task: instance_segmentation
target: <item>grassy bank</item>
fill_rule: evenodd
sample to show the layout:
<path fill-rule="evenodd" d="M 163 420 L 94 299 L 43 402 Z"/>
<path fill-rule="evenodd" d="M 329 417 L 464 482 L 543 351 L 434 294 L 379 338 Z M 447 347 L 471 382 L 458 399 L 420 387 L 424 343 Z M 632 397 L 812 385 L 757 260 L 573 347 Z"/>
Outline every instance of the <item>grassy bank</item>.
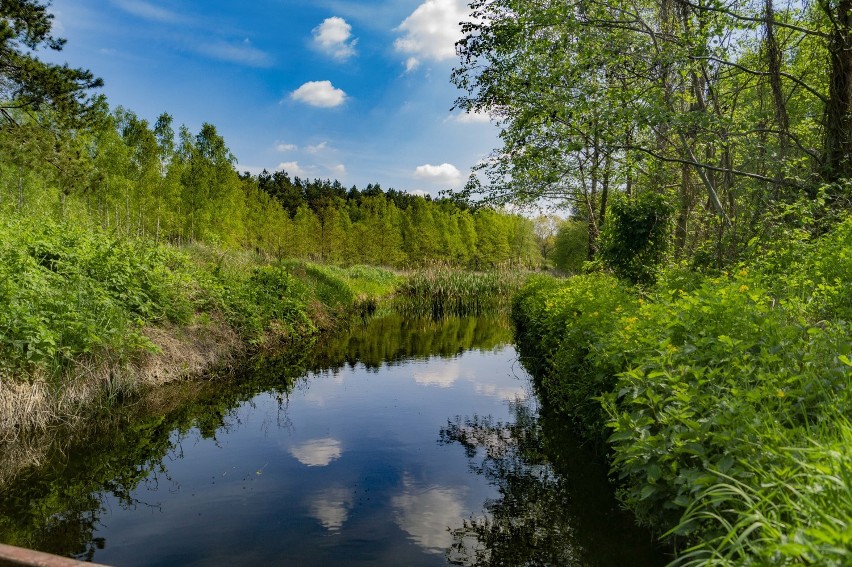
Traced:
<path fill-rule="evenodd" d="M 271 263 L 250 253 L 196 246 L 180 249 L 136 239 L 118 238 L 96 228 L 77 223 L 35 222 L 5 219 L 0 226 L 0 439 L 71 418 L 98 404 L 125 397 L 143 385 L 164 383 L 181 377 L 228 366 L 251 353 L 311 339 L 318 333 L 341 325 L 362 305 L 392 292 L 398 276 L 380 268 L 327 268 L 302 262 Z"/>
<path fill-rule="evenodd" d="M 371 266 L 338 267 L 293 260 L 273 261 L 256 254 L 198 245 L 180 248 L 139 239 L 120 237 L 80 222 L 0 220 L 0 441 L 89 413 L 94 409 L 135 394 L 141 387 L 163 384 L 186 376 L 225 371 L 254 354 L 275 351 L 313 340 L 319 333 L 345 327 L 353 317 L 371 315 L 383 305 L 407 315 L 479 314 L 508 306 L 510 294 L 520 286 L 522 276 L 514 273 L 464 273 L 444 267 L 403 274 Z"/>
<path fill-rule="evenodd" d="M 521 351 L 534 373 L 544 402 L 575 421 L 583 434 L 607 450 L 623 501 L 641 522 L 654 528 L 679 551 L 675 564 L 716 565 L 846 565 L 852 560 L 852 462 L 850 413 L 852 409 L 849 325 L 852 306 L 852 220 L 816 242 L 791 237 L 732 273 L 702 275 L 682 270 L 668 270 L 654 288 L 641 294 L 606 275 L 585 275 L 562 281 L 545 278 L 533 280 L 517 295 L 512 309 Z"/>

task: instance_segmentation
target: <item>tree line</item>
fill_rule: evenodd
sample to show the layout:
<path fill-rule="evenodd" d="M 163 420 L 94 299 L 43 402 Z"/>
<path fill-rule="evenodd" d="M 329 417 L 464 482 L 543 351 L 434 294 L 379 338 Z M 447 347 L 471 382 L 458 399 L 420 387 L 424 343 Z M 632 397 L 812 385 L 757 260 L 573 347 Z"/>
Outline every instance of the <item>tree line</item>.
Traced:
<path fill-rule="evenodd" d="M 117 234 L 182 244 L 204 242 L 232 248 L 245 247 L 277 257 L 301 258 L 344 265 L 371 264 L 405 267 L 436 261 L 482 269 L 505 264 L 536 266 L 541 262 L 531 220 L 490 208 L 472 209 L 449 198 L 433 199 L 371 184 L 360 191 L 355 185 L 347 189 L 338 181 L 292 178 L 285 172 L 238 173 L 234 158 L 215 126 L 206 122 L 196 134 L 184 126 L 175 129 L 172 116 L 163 112 L 153 125 L 121 106 L 111 112 L 105 99 L 99 98 L 90 111 L 87 126 L 57 137 L 39 127 L 29 115 L 20 114 L 15 127 L 0 128 L 0 142 L 6 150 L 0 158 L 0 208 L 7 214 L 51 214 L 88 219 Z M 20 144 L 21 129 L 33 133 L 27 144 Z"/>
<path fill-rule="evenodd" d="M 176 124 L 172 116 L 164 112 L 152 123 L 123 107 L 111 108 L 106 98 L 90 91 L 103 83 L 88 71 L 43 62 L 35 56 L 37 49 L 60 50 L 65 41 L 51 35 L 52 19 L 47 3 L 34 0 L 0 2 L 0 213 L 7 215 L 52 215 L 94 223 L 116 234 L 182 244 L 201 242 L 229 248 L 244 247 L 280 258 L 291 257 L 348 265 L 362 263 L 404 267 L 439 261 L 465 267 L 484 268 L 506 264 L 538 266 L 540 259 L 531 220 L 489 207 L 470 208 L 464 202 L 448 198 L 432 199 L 370 184 L 365 189 L 345 188 L 337 181 L 291 179 L 287 172 L 238 173 L 235 157 L 214 125 L 205 122 L 197 133 Z"/>

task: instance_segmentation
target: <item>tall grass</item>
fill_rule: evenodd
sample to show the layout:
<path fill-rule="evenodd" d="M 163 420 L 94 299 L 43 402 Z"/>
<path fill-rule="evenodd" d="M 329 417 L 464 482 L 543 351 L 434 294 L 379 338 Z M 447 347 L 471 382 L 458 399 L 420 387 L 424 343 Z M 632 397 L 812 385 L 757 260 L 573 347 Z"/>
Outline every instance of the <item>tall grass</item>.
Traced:
<path fill-rule="evenodd" d="M 790 431 L 779 431 L 778 443 L 767 443 L 763 449 L 767 454 L 760 463 L 749 464 L 750 473 L 761 482 L 749 482 L 720 473 L 718 482 L 700 491 L 671 533 L 690 531 L 696 524 L 714 528 L 684 551 L 672 564 L 678 566 L 795 565 L 845 566 L 852 562 L 852 453 L 852 424 L 839 411 L 832 420 L 811 433 L 812 437 L 791 437 Z"/>
<path fill-rule="evenodd" d="M 440 317 L 447 315 L 479 315 L 501 310 L 507 310 L 511 303 L 512 294 L 518 290 L 527 276 L 524 272 L 507 270 L 486 272 L 475 272 L 461 271 L 442 265 L 436 265 L 414 272 L 397 287 L 394 308 L 405 315 Z"/>

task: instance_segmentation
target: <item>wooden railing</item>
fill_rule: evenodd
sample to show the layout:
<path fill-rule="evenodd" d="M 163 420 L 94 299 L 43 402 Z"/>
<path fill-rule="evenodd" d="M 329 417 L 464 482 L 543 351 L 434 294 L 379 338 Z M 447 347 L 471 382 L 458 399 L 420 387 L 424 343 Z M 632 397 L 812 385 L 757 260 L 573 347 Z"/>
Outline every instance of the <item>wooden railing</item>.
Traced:
<path fill-rule="evenodd" d="M 83 562 L 42 552 L 17 547 L 3 544 L 0 544 L 0 567 L 105 567 L 97 564 Z"/>

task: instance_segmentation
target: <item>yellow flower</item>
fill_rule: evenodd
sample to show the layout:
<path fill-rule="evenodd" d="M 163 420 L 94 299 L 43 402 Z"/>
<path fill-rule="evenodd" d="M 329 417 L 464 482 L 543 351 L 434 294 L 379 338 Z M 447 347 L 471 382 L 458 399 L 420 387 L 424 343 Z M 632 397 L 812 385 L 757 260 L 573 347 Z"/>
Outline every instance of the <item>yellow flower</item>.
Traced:
<path fill-rule="evenodd" d="M 744 284 L 739 287 L 739 292 L 742 293 L 746 292 L 750 288 L 746 285 Z"/>
<path fill-rule="evenodd" d="M 778 389 L 776 393 L 777 398 L 781 398 L 785 397 L 786 394 L 785 394 L 784 390 L 780 389 Z"/>

